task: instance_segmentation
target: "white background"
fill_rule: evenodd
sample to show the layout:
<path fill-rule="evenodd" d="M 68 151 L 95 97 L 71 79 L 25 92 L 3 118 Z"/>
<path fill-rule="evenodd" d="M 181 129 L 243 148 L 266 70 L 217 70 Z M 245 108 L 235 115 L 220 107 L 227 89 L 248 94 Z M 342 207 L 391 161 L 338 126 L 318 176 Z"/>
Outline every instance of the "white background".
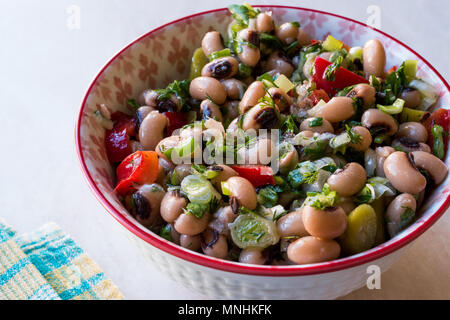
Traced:
<path fill-rule="evenodd" d="M 236 1 L 204 0 L 200 1 L 90 0 L 18 1 L 0 0 L 0 121 L 2 127 L 0 141 L 0 216 L 21 232 L 30 231 L 49 221 L 55 221 L 83 247 L 129 299 L 192 299 L 201 297 L 188 291 L 162 276 L 140 256 L 138 252 L 120 231 L 121 227 L 112 219 L 95 199 L 81 175 L 74 147 L 74 123 L 84 94 L 93 78 L 104 64 L 120 49 L 139 36 L 162 24 L 189 14 L 225 6 Z M 433 64 L 447 80 L 450 73 L 449 59 L 450 25 L 448 17 L 449 1 L 443 0 L 422 1 L 362 0 L 356 1 L 314 0 L 286 1 L 253 1 L 254 4 L 281 4 L 306 7 L 337 13 L 363 22 L 368 21 L 367 6 L 375 4 L 381 7 L 381 29 L 399 39 L 416 50 Z M 421 270 L 411 273 L 415 281 L 401 280 L 403 266 L 434 258 L 416 254 L 434 234 L 438 237 L 449 227 L 448 216 L 426 234 L 394 268 L 383 276 L 381 292 L 373 293 L 363 289 L 350 297 L 397 298 L 428 297 L 422 288 L 433 280 L 421 277 Z M 72 31 L 67 28 L 67 8 L 74 3 L 81 8 L 81 29 Z M 448 243 L 443 242 L 443 253 L 449 257 Z M 404 291 L 395 291 L 401 283 Z M 435 268 L 432 266 L 421 265 L 421 268 Z"/>

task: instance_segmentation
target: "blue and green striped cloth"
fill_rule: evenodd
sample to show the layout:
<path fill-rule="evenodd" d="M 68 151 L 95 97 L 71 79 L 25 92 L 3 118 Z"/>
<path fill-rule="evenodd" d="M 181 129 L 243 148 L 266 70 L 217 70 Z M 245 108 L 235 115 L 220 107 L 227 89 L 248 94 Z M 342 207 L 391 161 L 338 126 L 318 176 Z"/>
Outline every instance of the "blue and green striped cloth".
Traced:
<path fill-rule="evenodd" d="M 47 224 L 35 231 L 28 234 L 19 234 L 0 219 L 0 300 L 12 299 L 17 300 L 90 300 L 123 299 L 122 295 L 118 289 L 93 260 L 68 236 L 54 223 Z"/>

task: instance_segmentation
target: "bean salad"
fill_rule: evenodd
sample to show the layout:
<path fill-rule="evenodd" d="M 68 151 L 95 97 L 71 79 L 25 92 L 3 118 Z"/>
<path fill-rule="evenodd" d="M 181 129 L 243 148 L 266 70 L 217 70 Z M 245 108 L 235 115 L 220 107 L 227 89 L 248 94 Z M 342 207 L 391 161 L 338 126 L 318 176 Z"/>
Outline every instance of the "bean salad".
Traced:
<path fill-rule="evenodd" d="M 428 193 L 443 182 L 449 171 L 444 160 L 447 148 L 450 110 L 433 108 L 439 97 L 430 84 L 417 76 L 417 61 L 409 60 L 386 71 L 386 53 L 382 43 L 374 38 L 361 46 L 351 47 L 339 40 L 339 35 L 330 35 L 323 39 L 312 39 L 297 21 L 275 22 L 270 11 L 262 11 L 247 4 L 229 6 L 232 18 L 226 35 L 215 31 L 207 32 L 193 54 L 189 79 L 172 81 L 166 88 L 150 88 L 134 99 L 126 101 L 131 113 L 110 113 L 106 105 L 99 106 L 94 115 L 105 128 L 105 144 L 108 157 L 116 172 L 115 192 L 132 216 L 143 226 L 181 247 L 216 258 L 257 265 L 286 265 L 319 263 L 364 252 L 394 237 L 416 221 L 420 207 Z"/>

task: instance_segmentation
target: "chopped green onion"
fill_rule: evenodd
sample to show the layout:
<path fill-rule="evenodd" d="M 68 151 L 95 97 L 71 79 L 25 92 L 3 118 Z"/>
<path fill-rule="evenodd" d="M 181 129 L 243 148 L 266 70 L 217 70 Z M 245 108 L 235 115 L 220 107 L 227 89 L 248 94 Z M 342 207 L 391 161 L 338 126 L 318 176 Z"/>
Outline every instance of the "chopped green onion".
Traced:
<path fill-rule="evenodd" d="M 438 98 L 438 96 L 433 86 L 422 80 L 418 79 L 413 79 L 408 85 L 408 86 L 417 90 L 418 90 L 421 96 L 421 102 L 417 109 L 425 111 L 429 109 L 431 106 L 435 104 Z"/>
<path fill-rule="evenodd" d="M 416 79 L 417 68 L 418 62 L 417 60 L 407 60 L 403 62 L 404 70 L 404 72 L 407 82 L 408 83 L 415 79 Z"/>
<path fill-rule="evenodd" d="M 248 210 L 248 212 L 244 214 L 240 214 L 234 222 L 229 225 L 232 240 L 236 246 L 242 249 L 251 248 L 266 248 L 279 242 L 280 237 L 277 230 L 276 223 L 270 220 L 264 218 Z"/>
<path fill-rule="evenodd" d="M 418 110 L 405 107 L 404 107 L 402 112 L 400 116 L 400 120 L 402 123 L 407 122 L 420 122 L 426 118 L 429 114 L 429 112 L 425 111 Z"/>
<path fill-rule="evenodd" d="M 193 55 L 192 58 L 191 66 L 189 79 L 193 80 L 195 78 L 201 76 L 201 72 L 204 66 L 208 63 L 208 59 L 204 53 L 202 48 L 199 48 L 195 50 Z"/>
<path fill-rule="evenodd" d="M 405 102 L 403 99 L 397 98 L 393 104 L 393 105 L 388 106 L 384 106 L 379 104 L 377 106 L 378 109 L 390 115 L 400 114 L 403 110 L 405 103 Z"/>
<path fill-rule="evenodd" d="M 195 137 L 191 137 L 191 138 L 180 141 L 182 142 L 177 146 L 173 148 L 173 149 L 180 158 L 183 159 L 191 157 L 194 153 L 196 149 L 198 146 L 195 141 Z"/>
<path fill-rule="evenodd" d="M 264 73 L 264 74 L 258 77 L 257 80 L 263 82 L 266 88 L 277 87 L 273 78 L 269 73 Z"/>
<path fill-rule="evenodd" d="M 221 184 L 222 194 L 226 196 L 230 196 L 231 194 L 231 192 L 226 181 L 222 181 Z"/>
<path fill-rule="evenodd" d="M 103 115 L 99 110 L 95 110 L 93 113 L 95 120 L 105 129 L 109 130 L 113 129 L 113 123 L 110 119 L 106 119 Z"/>
<path fill-rule="evenodd" d="M 330 140 L 329 145 L 334 151 L 335 155 L 338 152 L 345 154 L 348 144 L 352 142 L 352 138 L 348 133 L 347 131 L 338 135 Z"/>
<path fill-rule="evenodd" d="M 210 203 L 213 198 L 220 200 L 220 195 L 214 188 L 210 182 L 205 178 L 201 176 L 197 175 L 189 175 L 182 180 L 181 186 L 181 190 L 188 198 L 192 203 L 205 204 Z"/>
<path fill-rule="evenodd" d="M 358 59 L 362 61 L 363 57 L 363 48 L 361 47 L 352 47 L 349 51 L 349 57 L 351 61 L 355 61 L 353 60 Z"/>
<path fill-rule="evenodd" d="M 228 48 L 225 49 L 211 53 L 209 56 L 209 60 L 212 61 L 221 58 L 231 56 L 231 50 Z"/>
<path fill-rule="evenodd" d="M 431 132 L 433 136 L 433 154 L 440 159 L 442 159 L 445 157 L 444 142 L 443 136 L 444 134 L 444 130 L 442 126 L 438 125 L 434 125 L 432 128 Z"/>
<path fill-rule="evenodd" d="M 381 135 L 377 135 L 374 139 L 374 143 L 377 144 L 385 144 L 383 143 L 389 139 L 389 136 L 386 134 L 379 134 Z"/>

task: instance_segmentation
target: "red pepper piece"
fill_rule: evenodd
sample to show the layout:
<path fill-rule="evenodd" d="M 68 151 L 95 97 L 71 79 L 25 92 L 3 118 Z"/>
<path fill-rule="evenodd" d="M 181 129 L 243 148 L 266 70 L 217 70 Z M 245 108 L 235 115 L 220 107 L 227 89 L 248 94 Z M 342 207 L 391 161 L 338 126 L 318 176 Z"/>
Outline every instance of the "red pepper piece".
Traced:
<path fill-rule="evenodd" d="M 332 63 L 322 58 L 317 57 L 314 64 L 314 68 L 313 81 L 315 82 L 318 89 L 322 89 L 331 96 L 335 95 L 337 91 L 345 88 L 349 86 L 361 83 L 369 83 L 369 81 L 362 77 L 346 69 L 341 67 L 337 72 L 334 81 L 329 81 L 324 78 L 324 74 L 328 66 L 332 64 Z"/>
<path fill-rule="evenodd" d="M 275 181 L 272 168 L 268 166 L 258 165 L 232 165 L 231 168 L 235 170 L 240 176 L 248 180 L 252 183 L 254 187 L 258 187 L 266 185 L 275 185 Z"/>

